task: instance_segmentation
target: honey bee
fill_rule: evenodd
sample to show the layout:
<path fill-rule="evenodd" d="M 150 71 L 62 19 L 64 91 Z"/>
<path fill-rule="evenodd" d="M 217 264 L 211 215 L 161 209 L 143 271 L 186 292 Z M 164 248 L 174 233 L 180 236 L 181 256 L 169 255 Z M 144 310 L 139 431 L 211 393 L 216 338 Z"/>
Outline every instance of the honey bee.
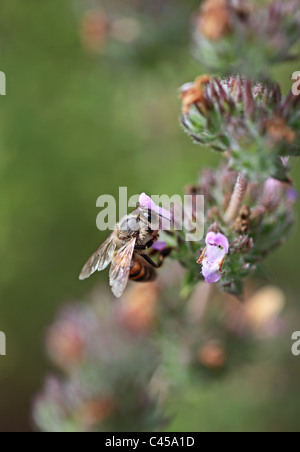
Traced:
<path fill-rule="evenodd" d="M 144 282 L 153 281 L 156 277 L 156 273 L 155 269 L 161 266 L 168 251 L 159 255 L 158 261 L 156 264 L 145 251 L 152 246 L 158 238 L 161 215 L 143 207 L 137 207 L 133 212 L 122 219 L 115 227 L 113 232 L 90 258 L 83 268 L 78 279 L 83 280 L 89 277 L 98 270 L 102 272 L 110 263 L 109 281 L 113 294 L 117 297 L 121 296 L 126 286 L 129 279 L 139 282 Z"/>

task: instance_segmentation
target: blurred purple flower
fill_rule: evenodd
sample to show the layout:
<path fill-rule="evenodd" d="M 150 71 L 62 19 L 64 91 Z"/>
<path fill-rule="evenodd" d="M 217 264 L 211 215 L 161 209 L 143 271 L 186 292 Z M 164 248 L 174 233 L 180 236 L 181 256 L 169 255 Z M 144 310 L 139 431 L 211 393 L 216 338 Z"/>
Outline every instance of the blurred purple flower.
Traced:
<path fill-rule="evenodd" d="M 221 279 L 222 266 L 225 260 L 225 256 L 228 254 L 229 248 L 229 243 L 227 237 L 220 233 L 209 232 L 206 237 L 206 247 L 198 261 L 199 264 L 202 264 L 202 273 L 207 283 L 215 283 Z"/>
<path fill-rule="evenodd" d="M 269 197 L 273 195 L 274 193 L 274 191 L 276 191 L 280 190 L 283 185 L 282 182 L 274 178 L 271 177 L 267 179 L 264 185 L 264 196 Z"/>
<path fill-rule="evenodd" d="M 299 198 L 299 194 L 297 190 L 293 188 L 291 188 L 287 190 L 287 197 L 288 201 L 292 202 L 292 203 L 296 202 Z"/>
<path fill-rule="evenodd" d="M 269 177 L 264 184 L 263 190 L 262 201 L 264 206 L 268 208 L 275 208 L 280 202 L 281 197 L 284 192 L 285 185 L 280 181 L 276 179 Z"/>
<path fill-rule="evenodd" d="M 152 249 L 159 251 L 162 251 L 165 247 L 166 249 L 166 242 L 161 241 L 157 241 L 152 245 Z"/>
<path fill-rule="evenodd" d="M 48 330 L 46 338 L 46 345 L 49 356 L 57 366 L 66 371 L 70 370 L 76 366 L 78 366 L 84 357 L 88 332 L 91 328 L 91 322 L 84 312 L 80 312 L 70 306 L 64 309 L 60 317 Z"/>

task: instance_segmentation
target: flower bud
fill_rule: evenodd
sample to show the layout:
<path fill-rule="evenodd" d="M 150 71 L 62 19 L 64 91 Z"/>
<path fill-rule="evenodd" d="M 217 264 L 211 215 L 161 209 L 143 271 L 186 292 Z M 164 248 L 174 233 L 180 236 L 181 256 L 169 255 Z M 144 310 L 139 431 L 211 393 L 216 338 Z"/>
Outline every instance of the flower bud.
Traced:
<path fill-rule="evenodd" d="M 290 57 L 292 47 L 299 37 L 300 33 L 300 23 L 299 4 L 297 0 L 288 0 L 284 1 L 278 0 L 263 2 L 259 0 L 205 0 L 194 19 L 194 54 L 201 64 L 213 72 L 218 72 L 224 75 L 236 73 L 259 76 L 272 64 L 285 60 Z"/>
<path fill-rule="evenodd" d="M 289 168 L 282 162 L 282 158 L 299 155 L 300 143 L 300 136 L 297 126 L 297 118 L 300 101 L 300 96 L 289 95 L 283 100 L 278 84 L 272 84 L 266 85 L 253 83 L 248 79 L 237 77 L 205 79 L 205 84 L 199 84 L 201 77 L 196 79 L 193 89 L 198 95 L 188 97 L 188 102 L 183 98 L 183 113 L 181 121 L 184 128 L 194 141 L 223 153 L 229 159 L 230 167 L 236 171 L 244 173 L 250 182 L 259 182 L 271 177 L 284 181 L 288 180 L 287 173 Z"/>
<path fill-rule="evenodd" d="M 158 287 L 155 282 L 151 282 L 133 286 L 131 289 L 126 292 L 121 302 L 118 312 L 121 324 L 127 329 L 132 332 L 145 334 L 154 328 L 157 314 Z"/>
<path fill-rule="evenodd" d="M 225 365 L 226 361 L 226 353 L 223 346 L 220 342 L 216 341 L 210 341 L 199 349 L 197 355 L 199 362 L 204 366 L 210 369 L 217 369 L 221 368 Z"/>

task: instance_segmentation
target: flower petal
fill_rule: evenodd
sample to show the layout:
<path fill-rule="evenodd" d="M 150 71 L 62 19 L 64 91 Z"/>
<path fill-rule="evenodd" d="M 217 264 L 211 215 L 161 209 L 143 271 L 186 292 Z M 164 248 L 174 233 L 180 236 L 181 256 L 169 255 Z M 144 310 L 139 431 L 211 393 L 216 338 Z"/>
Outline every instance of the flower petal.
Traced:
<path fill-rule="evenodd" d="M 209 284 L 218 282 L 221 278 L 221 275 L 217 272 L 219 271 L 212 271 L 204 264 L 203 263 L 202 272 L 206 282 L 209 283 Z"/>
<path fill-rule="evenodd" d="M 172 213 L 167 210 L 161 207 L 157 206 L 154 202 L 149 196 L 144 193 L 142 193 L 139 198 L 139 203 L 141 207 L 144 207 L 149 209 L 158 214 L 162 217 L 168 219 L 166 220 L 172 221 Z"/>
<path fill-rule="evenodd" d="M 221 279 L 221 268 L 224 261 L 225 257 L 229 250 L 229 243 L 227 237 L 220 233 L 209 232 L 206 237 L 206 243 L 207 245 L 204 256 L 202 260 L 202 273 L 207 283 L 215 283 Z"/>
<path fill-rule="evenodd" d="M 227 253 L 228 255 L 229 248 L 229 244 L 228 240 L 226 236 L 220 233 L 209 232 L 206 237 L 206 243 L 207 245 L 220 246 L 224 249 L 226 255 Z"/>

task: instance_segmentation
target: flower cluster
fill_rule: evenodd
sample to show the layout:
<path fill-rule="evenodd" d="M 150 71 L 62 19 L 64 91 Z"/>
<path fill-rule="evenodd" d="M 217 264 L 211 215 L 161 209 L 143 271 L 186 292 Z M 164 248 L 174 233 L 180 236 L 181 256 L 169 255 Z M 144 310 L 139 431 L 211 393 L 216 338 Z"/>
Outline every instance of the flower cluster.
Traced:
<path fill-rule="evenodd" d="M 194 18 L 194 54 L 201 64 L 213 71 L 226 75 L 237 72 L 249 76 L 261 76 L 266 77 L 266 72 L 271 64 L 293 58 L 292 48 L 294 43 L 300 38 L 300 19 L 299 4 L 297 0 L 268 0 L 264 2 L 257 0 L 205 0 Z"/>
<path fill-rule="evenodd" d="M 191 376 L 208 375 L 212 378 L 218 378 L 241 363 L 252 359 L 259 340 L 280 334 L 281 312 L 284 306 L 284 297 L 280 290 L 274 287 L 265 287 L 247 298 L 244 307 L 233 297 L 227 296 L 226 304 L 221 293 L 216 291 L 208 307 L 203 309 L 211 297 L 209 285 L 200 282 L 188 303 L 184 303 L 176 294 L 180 270 L 173 267 L 162 272 L 158 291 L 158 284 L 133 285 L 116 305 L 111 294 L 102 288 L 94 293 L 90 304 L 73 303 L 60 312 L 57 319 L 48 331 L 46 344 L 49 355 L 64 377 L 49 376 L 46 380 L 43 390 L 34 402 L 34 421 L 42 432 L 156 431 L 164 427 L 166 420 L 166 401 L 171 392 L 181 390 Z M 216 319 L 214 313 L 216 309 L 223 314 Z M 247 291 L 253 293 L 253 289 Z"/>
<path fill-rule="evenodd" d="M 220 78 L 208 78 L 198 77 L 195 82 L 183 86 L 182 91 L 183 113 L 181 121 L 184 128 L 195 142 L 208 146 L 215 150 L 224 152 L 229 159 L 229 163 L 232 169 L 243 172 L 252 181 L 257 181 L 272 177 L 287 181 L 287 165 L 283 164 L 281 157 L 285 157 L 299 155 L 300 143 L 300 135 L 299 131 L 300 121 L 299 112 L 300 96 L 294 96 L 291 92 L 285 99 L 281 93 L 280 87 L 276 84 L 269 84 L 253 83 L 248 79 L 238 77 Z"/>
<path fill-rule="evenodd" d="M 108 2 L 103 0 L 95 0 L 91 3 L 84 0 L 78 0 L 78 7 L 76 11 L 78 15 L 79 35 L 83 49 L 91 56 L 107 58 L 118 64 L 122 62 L 131 61 L 138 63 L 146 63 L 164 58 L 169 55 L 170 50 L 178 49 L 184 41 L 183 37 L 187 27 L 190 10 L 189 5 L 177 0 L 151 0 L 151 5 L 148 0 L 125 0 L 113 0 Z"/>
<path fill-rule="evenodd" d="M 292 47 L 300 37 L 300 19 L 298 3 L 294 0 L 257 2 L 245 0 L 205 0 L 194 20 L 197 55 L 205 67 L 220 72 L 221 78 L 206 75 L 196 78 L 195 82 L 184 84 L 181 90 L 182 110 L 181 123 L 194 142 L 222 153 L 227 162 L 217 171 L 208 170 L 204 172 L 200 184 L 191 188 L 195 194 L 204 194 L 207 205 L 205 224 L 209 232 L 198 262 L 202 267 L 202 274 L 208 283 L 216 282 L 225 289 L 240 296 L 242 292 L 242 280 L 257 268 L 258 263 L 267 255 L 285 241 L 294 222 L 293 205 L 297 198 L 289 173 L 289 158 L 300 155 L 300 97 L 291 92 L 284 98 L 278 83 L 271 82 L 265 66 L 292 57 Z M 188 255 L 188 246 L 184 252 L 179 252 L 180 259 L 190 271 L 190 284 L 196 277 L 195 267 L 187 264 L 196 250 L 189 248 L 189 258 L 185 259 L 184 254 Z"/>
<path fill-rule="evenodd" d="M 296 190 L 289 184 L 270 178 L 264 183 L 244 183 L 243 178 L 223 164 L 218 170 L 207 169 L 203 170 L 198 184 L 186 187 L 186 193 L 195 196 L 199 194 L 204 194 L 206 202 L 205 224 L 208 232 L 201 244 L 197 242 L 185 242 L 184 237 L 184 231 L 176 231 L 173 236 L 167 238 L 168 245 L 173 244 L 174 250 L 171 257 L 179 260 L 188 271 L 184 284 L 186 293 L 190 294 L 195 286 L 202 277 L 209 283 L 217 283 L 222 290 L 235 294 L 241 297 L 243 292 L 243 280 L 256 270 L 259 263 L 286 240 L 295 221 L 294 204 L 298 197 Z M 196 263 L 197 259 L 202 271 Z M 176 242 L 174 246 L 174 237 Z"/>
<path fill-rule="evenodd" d="M 197 287 L 189 302 L 189 319 L 190 342 L 189 347 L 190 359 L 189 364 L 194 371 L 204 377 L 218 377 L 244 363 L 255 360 L 255 354 L 260 341 L 280 336 L 286 327 L 282 312 L 286 302 L 283 292 L 275 286 L 268 286 L 255 290 L 251 285 L 247 285 L 247 296 L 242 304 L 234 297 L 216 292 L 210 293 L 208 301 L 204 282 L 200 283 Z M 203 305 L 209 301 L 209 305 L 204 309 Z"/>
<path fill-rule="evenodd" d="M 102 291 L 90 305 L 77 305 L 63 311 L 46 336 L 49 357 L 64 372 L 64 378 L 50 377 L 35 404 L 34 419 L 39 428 L 44 431 L 134 431 L 163 428 L 163 403 L 172 388 L 187 382 L 190 370 L 216 376 L 253 356 L 251 352 L 258 338 L 280 334 L 281 329 L 280 314 L 286 301 L 281 291 L 272 285 L 249 296 L 244 291 L 245 279 L 255 273 L 262 260 L 286 241 L 295 221 L 294 204 L 298 197 L 289 175 L 289 158 L 300 155 L 300 95 L 283 97 L 279 85 L 270 82 L 265 66 L 292 57 L 292 47 L 300 33 L 298 1 L 205 0 L 194 20 L 195 52 L 205 66 L 219 72 L 220 77 L 204 75 L 182 87 L 182 125 L 194 142 L 222 153 L 224 160 L 218 169 L 203 169 L 197 184 L 185 187 L 193 202 L 181 229 L 176 227 L 182 212 L 170 212 L 158 206 L 143 192 L 138 205 L 154 212 L 173 226 L 165 232 L 147 225 L 147 231 L 154 235 L 142 250 L 135 247 L 136 236 L 131 242 L 131 252 L 125 266 L 122 259 L 115 259 L 127 244 L 115 244 L 110 249 L 111 237 L 97 252 L 105 250 L 104 259 L 96 253 L 83 276 L 92 274 L 96 269 L 103 270 L 114 258 L 115 274 L 124 274 L 126 285 L 138 254 L 139 262 L 159 268 L 151 259 L 152 253 L 161 253 L 162 262 L 170 254 L 174 262 L 160 273 L 157 281 L 134 285 L 123 294 L 124 284 L 118 304 L 111 304 L 112 295 Z M 197 241 L 187 241 L 188 229 L 199 215 L 197 195 L 205 196 L 205 237 Z M 102 46 L 104 34 L 111 30 L 104 16 L 98 15 L 96 24 L 91 20 L 85 31 L 85 37 L 99 37 Z M 179 285 L 184 267 L 186 271 L 179 296 Z M 161 242 L 157 241 L 159 231 Z"/>
<path fill-rule="evenodd" d="M 157 367 L 158 353 L 154 344 L 146 338 L 154 326 L 158 293 L 156 285 L 153 284 L 140 290 L 129 292 L 118 306 L 112 306 L 112 295 L 98 294 L 95 301 L 89 305 L 74 304 L 63 310 L 54 324 L 49 330 L 47 336 L 47 349 L 52 361 L 65 373 L 65 378 L 48 377 L 43 392 L 35 399 L 34 416 L 36 423 L 41 430 L 51 432 L 111 431 L 132 430 L 138 431 L 158 428 L 163 420 L 157 400 L 151 393 L 149 384 Z"/>

